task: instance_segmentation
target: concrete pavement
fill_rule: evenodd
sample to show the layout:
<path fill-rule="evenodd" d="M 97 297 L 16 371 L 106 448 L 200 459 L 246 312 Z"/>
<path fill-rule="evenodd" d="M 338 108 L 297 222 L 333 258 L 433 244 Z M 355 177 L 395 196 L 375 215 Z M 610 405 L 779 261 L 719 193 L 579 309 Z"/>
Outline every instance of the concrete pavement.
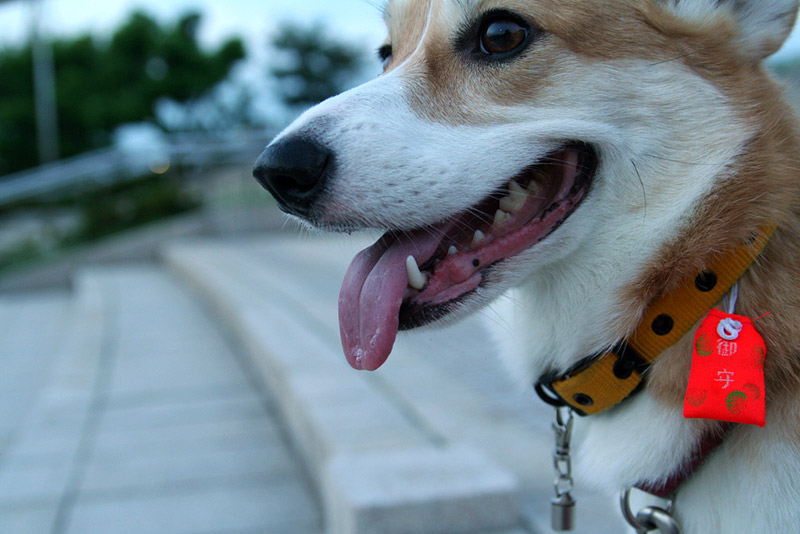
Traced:
<path fill-rule="evenodd" d="M 401 336 L 394 354 L 377 374 L 350 370 L 339 348 L 335 303 L 345 267 L 363 239 L 289 238 L 272 235 L 243 240 L 189 240 L 167 247 L 162 264 L 130 265 L 85 270 L 78 276 L 73 294 L 2 297 L 0 301 L 0 484 L 0 533 L 130 533 L 435 534 L 549 534 L 549 503 L 552 490 L 550 413 L 524 384 L 514 384 L 500 370 L 483 324 L 477 317 L 448 330 L 430 330 Z M 587 492 L 578 479 L 578 534 L 612 534 L 623 531 L 612 499 Z"/>
<path fill-rule="evenodd" d="M 318 505 L 303 469 L 289 447 L 267 396 L 251 381 L 230 345 L 195 299 L 167 271 L 151 267 L 129 267 L 83 273 L 69 313 L 70 325 L 56 330 L 63 337 L 52 352 L 24 350 L 16 340 L 17 350 L 50 366 L 49 377 L 25 385 L 26 403 L 10 420 L 17 421 L 0 458 L 0 533 L 131 533 L 317 533 L 323 531 Z M 13 305 L 32 308 L 40 299 L 28 302 L 18 297 Z M 49 330 L 43 316 L 40 330 Z M 6 332 L 4 341 L 17 337 Z M 12 346 L 3 342 L 4 352 Z"/>
<path fill-rule="evenodd" d="M 518 532 L 548 532 L 552 481 L 550 410 L 543 406 L 525 384 L 510 382 L 495 359 L 494 349 L 480 316 L 445 330 L 428 330 L 401 335 L 389 360 L 377 373 L 356 373 L 346 364 L 339 345 L 336 304 L 342 276 L 352 256 L 370 241 L 351 238 L 272 238 L 234 242 L 194 242 L 168 248 L 166 260 L 204 294 L 241 340 L 276 398 L 276 403 L 318 486 L 328 526 L 346 524 L 335 532 L 490 532 L 501 527 Z M 375 472 L 375 465 L 394 465 L 396 454 L 417 455 L 417 465 L 425 465 L 434 454 L 452 455 L 438 462 L 456 462 L 465 449 L 481 459 L 462 467 L 474 470 L 475 485 L 469 490 L 439 487 L 437 497 L 419 490 L 440 508 L 440 516 L 415 531 L 399 522 L 395 530 L 386 530 L 394 517 L 421 513 L 413 506 L 421 497 L 410 490 L 390 504 L 365 501 L 358 487 L 395 488 L 408 482 L 408 472 Z M 624 531 L 612 498 L 593 494 L 579 487 L 578 532 L 603 534 Z M 461 531 L 456 520 L 468 509 L 489 520 Z M 420 471 L 412 483 L 437 487 L 445 474 Z M 376 480 L 358 478 L 369 464 Z M 470 498 L 481 494 L 483 508 Z M 453 515 L 441 510 L 444 501 Z M 498 477 L 506 477 L 506 484 L 497 484 Z M 340 518 L 345 509 L 348 520 Z"/>

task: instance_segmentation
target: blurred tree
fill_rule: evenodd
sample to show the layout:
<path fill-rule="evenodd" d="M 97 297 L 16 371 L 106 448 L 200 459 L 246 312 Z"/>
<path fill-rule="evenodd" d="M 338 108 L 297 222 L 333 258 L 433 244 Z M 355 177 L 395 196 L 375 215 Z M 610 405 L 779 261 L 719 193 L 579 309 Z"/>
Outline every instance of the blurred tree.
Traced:
<path fill-rule="evenodd" d="M 270 73 L 278 82 L 278 97 L 286 104 L 293 107 L 306 107 L 316 104 L 353 86 L 355 81 L 364 73 L 367 58 L 360 48 L 345 41 L 335 39 L 327 35 L 322 25 L 318 23 L 311 26 L 302 26 L 293 22 L 283 22 L 270 44 L 278 53 L 270 68 Z"/>
<path fill-rule="evenodd" d="M 262 130 L 268 126 L 268 120 L 260 114 L 254 105 L 259 96 L 248 80 L 244 80 L 233 72 L 225 81 L 215 87 L 201 98 L 182 103 L 177 102 L 173 99 L 163 98 L 158 101 L 156 107 L 157 124 L 164 130 L 170 132 L 215 132 L 239 130 L 243 129 Z"/>
<path fill-rule="evenodd" d="M 154 118 L 154 105 L 162 96 L 183 103 L 199 98 L 224 79 L 236 62 L 246 55 L 241 39 L 230 39 L 215 50 L 205 51 L 198 42 L 198 30 L 202 17 L 195 13 L 184 15 L 175 25 L 162 25 L 145 13 L 135 12 L 115 31 L 108 42 L 99 41 L 90 35 L 54 41 L 53 48 L 56 70 L 56 85 L 60 143 L 63 157 L 108 145 L 115 126 Z M 37 165 L 30 45 L 14 49 L 0 49 L 0 171 L 0 175 Z"/>

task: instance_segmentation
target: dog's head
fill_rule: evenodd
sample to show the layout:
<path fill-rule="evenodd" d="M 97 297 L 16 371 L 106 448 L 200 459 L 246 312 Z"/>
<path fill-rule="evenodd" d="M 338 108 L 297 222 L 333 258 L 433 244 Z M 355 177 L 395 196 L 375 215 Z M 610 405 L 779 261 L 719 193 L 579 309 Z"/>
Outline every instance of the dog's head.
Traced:
<path fill-rule="evenodd" d="M 470 311 L 518 284 L 526 288 L 527 334 L 541 353 L 561 355 L 553 365 L 566 367 L 578 357 L 611 345 L 630 330 L 650 294 L 663 288 L 689 252 L 707 247 L 711 234 L 746 220 L 745 227 L 716 235 L 717 247 L 769 217 L 773 199 L 751 182 L 764 136 L 783 109 L 760 63 L 780 46 L 794 24 L 797 0 L 393 0 L 384 8 L 389 37 L 379 53 L 386 69 L 381 77 L 311 108 L 273 141 L 258 160 L 254 175 L 277 198 L 282 209 L 318 227 L 337 230 L 383 228 L 387 235 L 353 260 L 340 296 L 341 333 L 348 360 L 356 368 L 375 369 L 387 359 L 397 331 Z M 688 237 L 701 224 L 701 237 Z M 758 204 L 743 209 L 744 200 Z"/>

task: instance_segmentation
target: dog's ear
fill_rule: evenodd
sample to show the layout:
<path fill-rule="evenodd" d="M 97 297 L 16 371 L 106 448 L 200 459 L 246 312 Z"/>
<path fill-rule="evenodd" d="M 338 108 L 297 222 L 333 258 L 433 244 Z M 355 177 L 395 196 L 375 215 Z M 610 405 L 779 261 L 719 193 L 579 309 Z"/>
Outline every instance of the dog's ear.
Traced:
<path fill-rule="evenodd" d="M 739 44 L 745 53 L 759 60 L 763 59 L 777 51 L 786 39 L 794 26 L 800 0 L 661 0 L 662 5 L 679 17 L 691 21 L 704 22 L 723 14 L 731 14 L 739 25 Z"/>

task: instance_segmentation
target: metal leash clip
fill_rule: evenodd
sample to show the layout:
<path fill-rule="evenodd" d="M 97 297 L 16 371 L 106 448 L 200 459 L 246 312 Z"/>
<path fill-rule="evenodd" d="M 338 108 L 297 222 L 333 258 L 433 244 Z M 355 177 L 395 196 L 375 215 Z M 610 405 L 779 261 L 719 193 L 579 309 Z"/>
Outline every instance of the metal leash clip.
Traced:
<path fill-rule="evenodd" d="M 574 419 L 574 412 L 568 408 L 556 408 L 556 415 L 552 427 L 555 433 L 556 445 L 553 456 L 554 466 L 557 477 L 554 484 L 556 496 L 551 502 L 552 522 L 552 529 L 557 532 L 573 531 L 575 523 L 575 508 L 576 502 L 571 494 L 574 484 L 572 473 L 570 450 L 570 444 Z"/>
<path fill-rule="evenodd" d="M 656 530 L 661 534 L 682 534 L 682 531 L 676 519 L 672 516 L 673 503 L 670 502 L 666 510 L 655 506 L 647 506 L 634 515 L 631 509 L 630 496 L 632 488 L 630 488 L 621 494 L 621 506 L 623 515 L 626 520 L 635 530 L 637 534 L 646 534 Z"/>

